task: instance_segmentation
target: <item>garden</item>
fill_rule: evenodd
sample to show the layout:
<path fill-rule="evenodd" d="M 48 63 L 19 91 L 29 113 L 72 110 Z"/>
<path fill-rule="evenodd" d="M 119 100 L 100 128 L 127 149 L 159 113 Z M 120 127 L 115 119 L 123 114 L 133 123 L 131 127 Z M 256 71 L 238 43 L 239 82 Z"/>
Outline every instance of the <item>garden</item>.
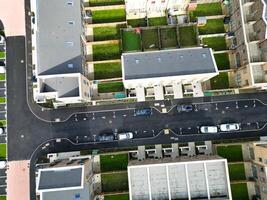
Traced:
<path fill-rule="evenodd" d="M 230 181 L 235 181 L 246 180 L 245 170 L 244 163 L 236 163 L 232 164 L 228 164 L 229 171 Z"/>
<path fill-rule="evenodd" d="M 219 70 L 226 70 L 230 69 L 230 66 L 229 57 L 228 53 L 221 53 L 217 54 L 214 54 L 215 59 L 217 66 Z"/>
<path fill-rule="evenodd" d="M 197 18 L 195 17 L 207 16 L 222 15 L 222 7 L 221 2 L 217 2 L 215 3 L 211 3 L 197 4 L 197 7 L 195 11 L 191 11 L 189 14 L 190 16 L 190 20 L 193 21 Z"/>
<path fill-rule="evenodd" d="M 98 93 L 107 93 L 116 92 L 120 92 L 124 91 L 124 87 L 122 82 L 107 82 L 103 83 L 99 83 L 98 86 Z"/>
<path fill-rule="evenodd" d="M 5 52 L 4 51 L 0 51 L 0 58 L 5 58 Z"/>
<path fill-rule="evenodd" d="M 124 25 L 118 25 L 116 26 L 110 26 L 94 27 L 93 29 L 93 33 L 94 41 L 100 41 L 111 40 L 120 39 L 120 28 L 122 28 L 126 26 Z"/>
<path fill-rule="evenodd" d="M 135 27 L 143 27 L 147 26 L 147 20 L 145 18 L 141 18 L 139 19 L 135 19 L 127 20 L 127 24 L 130 26 Z"/>
<path fill-rule="evenodd" d="M 105 195 L 104 197 L 104 200 L 129 200 L 129 194 L 128 193 L 126 194 L 109 195 Z"/>
<path fill-rule="evenodd" d="M 167 25 L 167 20 L 166 16 L 162 17 L 158 17 L 152 18 L 148 18 L 148 25 L 151 26 L 158 26 Z"/>
<path fill-rule="evenodd" d="M 103 44 L 93 45 L 93 60 L 96 61 L 107 60 L 120 59 L 121 56 L 120 45 L 119 43 L 111 43 L 107 44 Z"/>
<path fill-rule="evenodd" d="M 7 144 L 4 143 L 0 144 L 0 160 L 6 160 L 6 145 Z"/>
<path fill-rule="evenodd" d="M 247 188 L 247 184 L 245 183 L 234 183 L 236 184 L 231 184 L 232 200 L 249 200 L 248 192 Z"/>
<path fill-rule="evenodd" d="M 97 6 L 102 6 L 115 5 L 119 5 L 124 4 L 124 0 L 90 0 L 89 3 L 90 7 Z"/>
<path fill-rule="evenodd" d="M 114 78 L 118 78 L 122 76 L 121 65 L 121 63 L 119 62 L 109 62 L 105 63 L 100 63 L 94 64 L 94 79 L 96 80 L 105 79 Z"/>
<path fill-rule="evenodd" d="M 97 23 L 106 23 L 117 22 L 121 22 L 126 21 L 126 16 L 125 9 L 112 9 L 108 10 L 93 10 L 92 13 L 92 21 L 94 24 Z"/>
<path fill-rule="evenodd" d="M 210 34 L 223 33 L 225 32 L 223 19 L 219 18 L 221 19 L 208 19 L 206 24 L 204 26 L 198 27 L 199 31 L 200 36 L 201 35 Z"/>
<path fill-rule="evenodd" d="M 144 50 L 156 49 L 157 51 L 159 48 L 159 44 L 158 29 L 144 29 L 141 31 L 141 35 L 143 47 Z"/>
<path fill-rule="evenodd" d="M 131 51 L 141 51 L 141 34 L 134 29 L 132 30 L 123 30 L 122 33 L 122 48 L 124 52 Z"/>
<path fill-rule="evenodd" d="M 118 154 L 106 155 L 102 155 L 100 156 L 101 172 L 116 171 L 127 170 L 128 162 L 128 155 L 127 153 L 125 154 Z"/>
<path fill-rule="evenodd" d="M 207 45 L 210 49 L 211 47 L 214 51 L 218 51 L 225 50 L 227 49 L 226 41 L 224 36 L 220 36 L 216 37 L 206 37 L 202 39 L 202 43 L 205 45 Z"/>
<path fill-rule="evenodd" d="M 188 47 L 197 46 L 198 43 L 197 38 L 197 30 L 196 26 L 183 26 L 179 27 L 179 39 L 181 47 Z"/>
<path fill-rule="evenodd" d="M 120 172 L 116 173 L 109 173 L 101 174 L 102 192 L 119 192 L 128 191 L 128 176 L 127 172 Z"/>
<path fill-rule="evenodd" d="M 228 145 L 226 146 L 217 146 L 217 154 L 222 157 L 227 159 L 229 163 L 230 162 L 239 162 L 243 161 L 242 146 L 240 145 Z"/>
<path fill-rule="evenodd" d="M 210 80 L 211 88 L 212 90 L 227 89 L 229 88 L 229 81 L 228 72 L 220 72 L 219 75 L 216 76 L 211 79 Z"/>
<path fill-rule="evenodd" d="M 178 45 L 177 32 L 177 28 L 175 27 L 171 27 L 167 28 L 167 27 L 165 28 L 160 28 L 160 36 L 161 48 L 165 49 L 166 48 L 174 48 L 178 46 L 180 45 Z"/>

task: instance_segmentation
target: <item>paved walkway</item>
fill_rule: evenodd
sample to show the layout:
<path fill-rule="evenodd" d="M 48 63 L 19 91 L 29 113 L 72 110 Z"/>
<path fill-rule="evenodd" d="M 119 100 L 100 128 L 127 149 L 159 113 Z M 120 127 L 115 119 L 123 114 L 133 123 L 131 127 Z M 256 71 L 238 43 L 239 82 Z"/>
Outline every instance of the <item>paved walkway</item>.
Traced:
<path fill-rule="evenodd" d="M 118 44 L 119 42 L 119 40 L 106 40 L 102 41 L 95 41 L 85 43 L 88 45 L 94 45 L 109 44 Z"/>
<path fill-rule="evenodd" d="M 87 24 L 87 27 L 97 27 L 112 26 L 116 26 L 122 24 L 126 24 L 126 21 L 121 21 L 123 22 L 117 22 L 107 23 L 103 23 L 91 24 Z"/>
<path fill-rule="evenodd" d="M 8 200 L 29 200 L 30 198 L 30 192 L 29 194 L 30 188 L 30 178 L 29 165 L 30 161 L 29 160 L 26 160 L 22 161 L 12 161 L 8 163 L 7 172 L 7 178 L 8 176 L 7 185 L 7 192 Z"/>
<path fill-rule="evenodd" d="M 25 30 L 25 13 L 24 8 L 25 10 L 24 1 L 25 0 L 1 0 L 1 5 L 0 20 L 3 22 L 6 36 L 18 36 L 25 35 L 26 31 Z"/>

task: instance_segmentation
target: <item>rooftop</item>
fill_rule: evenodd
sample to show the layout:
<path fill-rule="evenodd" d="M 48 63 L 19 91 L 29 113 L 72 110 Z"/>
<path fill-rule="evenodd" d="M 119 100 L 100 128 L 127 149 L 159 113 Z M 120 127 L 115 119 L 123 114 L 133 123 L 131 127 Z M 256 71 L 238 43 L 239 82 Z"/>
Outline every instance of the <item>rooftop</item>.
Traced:
<path fill-rule="evenodd" d="M 213 199 L 217 198 L 222 199 L 231 199 L 231 194 L 227 166 L 227 161 L 224 159 L 220 159 L 213 157 L 216 159 L 202 160 L 200 159 L 196 160 L 176 162 L 178 161 L 166 162 L 171 159 L 164 159 L 153 164 L 145 164 L 136 160 L 135 165 L 131 164 L 128 168 L 129 185 L 129 189 L 132 199 L 144 199 L 142 200 L 151 199 L 180 199 L 195 198 L 193 199 L 202 198 Z"/>
<path fill-rule="evenodd" d="M 123 75 L 125 80 L 135 79 L 150 78 L 162 77 L 169 76 L 175 76 L 196 74 L 207 73 L 212 73 L 217 72 L 217 68 L 211 48 L 186 48 L 184 49 L 177 49 L 157 51 L 146 52 L 130 53 L 122 53 Z"/>
<path fill-rule="evenodd" d="M 82 188 L 83 186 L 83 166 L 74 166 L 76 167 L 70 166 L 72 167 L 64 167 L 52 168 L 42 169 L 39 171 L 39 175 L 38 180 L 39 178 L 38 186 L 38 190 L 41 191 L 55 191 L 65 189 L 72 189 L 77 188 L 75 189 Z"/>
<path fill-rule="evenodd" d="M 38 75 L 46 75 L 70 73 L 75 73 L 82 72 L 82 48 L 81 43 L 82 25 L 82 21 L 81 4 L 79 0 L 56 0 L 58 1 L 50 0 L 38 0 L 36 4 L 36 16 L 37 30 L 36 34 L 37 44 L 36 43 L 37 51 L 37 67 Z"/>
<path fill-rule="evenodd" d="M 75 76 L 71 77 L 67 76 L 63 76 L 61 77 L 58 76 L 54 77 L 42 79 L 41 80 L 42 82 L 41 93 L 53 92 L 57 92 L 58 96 L 58 98 L 71 97 L 79 97 L 80 93 L 79 92 L 79 76 Z"/>

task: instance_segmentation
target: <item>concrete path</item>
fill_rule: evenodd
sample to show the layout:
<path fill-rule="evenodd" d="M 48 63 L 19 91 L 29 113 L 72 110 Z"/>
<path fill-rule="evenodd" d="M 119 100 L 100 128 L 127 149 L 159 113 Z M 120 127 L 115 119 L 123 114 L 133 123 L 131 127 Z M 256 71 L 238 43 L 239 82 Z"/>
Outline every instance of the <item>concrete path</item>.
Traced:
<path fill-rule="evenodd" d="M 126 21 L 121 21 L 123 22 L 118 22 L 104 23 L 91 24 L 87 24 L 86 27 L 99 27 L 110 26 L 114 26 L 126 24 Z"/>
<path fill-rule="evenodd" d="M 95 41 L 85 43 L 88 45 L 94 45 L 109 44 L 119 44 L 120 41 L 118 40 L 106 40 L 102 41 Z"/>
<path fill-rule="evenodd" d="M 115 59 L 113 60 L 109 60 L 95 61 L 87 62 L 87 64 L 94 64 L 107 63 L 120 62 L 122 61 L 119 59 Z"/>

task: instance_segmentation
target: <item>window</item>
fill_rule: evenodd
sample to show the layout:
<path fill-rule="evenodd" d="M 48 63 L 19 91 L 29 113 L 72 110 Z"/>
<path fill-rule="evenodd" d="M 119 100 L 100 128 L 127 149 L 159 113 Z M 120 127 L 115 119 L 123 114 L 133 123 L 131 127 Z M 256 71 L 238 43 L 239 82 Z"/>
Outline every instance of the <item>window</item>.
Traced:
<path fill-rule="evenodd" d="M 259 162 L 262 162 L 262 158 L 260 157 L 258 158 Z"/>
<path fill-rule="evenodd" d="M 67 46 L 70 47 L 71 47 L 75 44 L 73 42 L 69 41 L 68 43 L 67 41 Z"/>
<path fill-rule="evenodd" d="M 67 67 L 68 65 L 68 68 L 73 68 L 74 67 L 73 63 L 68 63 Z"/>
<path fill-rule="evenodd" d="M 73 6 L 73 1 L 67 1 L 67 5 L 72 6 Z"/>
<path fill-rule="evenodd" d="M 70 25 L 74 25 L 76 23 L 73 21 L 68 21 L 69 26 Z"/>

